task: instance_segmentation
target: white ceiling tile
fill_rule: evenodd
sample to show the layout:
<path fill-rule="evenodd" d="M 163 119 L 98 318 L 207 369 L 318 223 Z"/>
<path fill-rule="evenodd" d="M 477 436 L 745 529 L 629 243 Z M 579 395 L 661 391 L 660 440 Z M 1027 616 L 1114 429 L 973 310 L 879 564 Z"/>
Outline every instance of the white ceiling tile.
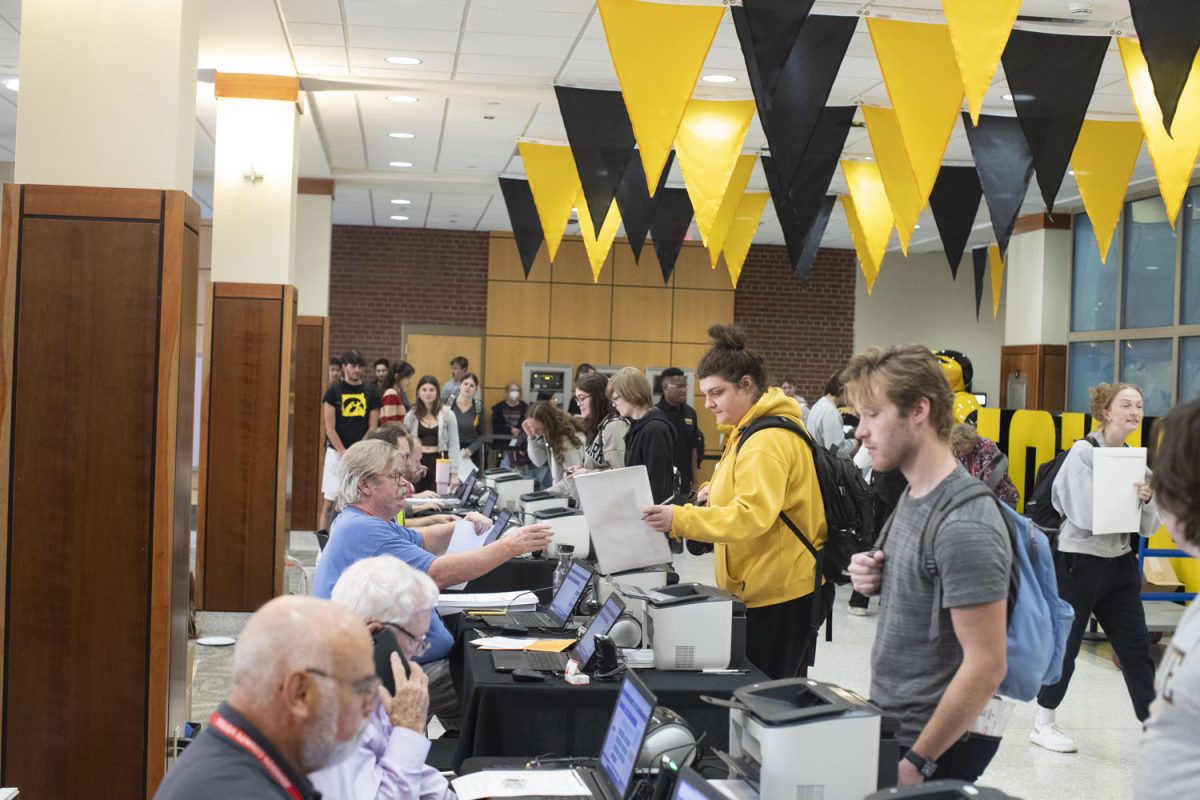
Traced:
<path fill-rule="evenodd" d="M 604 83 L 609 88 L 614 89 L 618 88 L 616 72 L 610 60 L 595 61 L 572 58 L 562 72 L 560 80 L 564 82 L 570 82 L 574 81 Z"/>
<path fill-rule="evenodd" d="M 392 0 L 385 2 L 358 2 L 351 0 L 345 4 L 349 25 L 382 28 L 411 28 L 428 30 L 459 31 L 461 24 L 464 5 L 463 0 L 453 0 L 449 2 L 399 2 Z"/>
<path fill-rule="evenodd" d="M 350 47 L 357 48 L 390 49 L 401 55 L 417 50 L 454 53 L 457 49 L 459 35 L 457 30 L 443 30 L 404 28 L 377 28 L 352 25 L 349 30 Z"/>
<path fill-rule="evenodd" d="M 344 46 L 343 28 L 340 24 L 292 23 L 287 26 L 290 37 L 294 45 L 335 46 Z"/>
<path fill-rule="evenodd" d="M 346 52 L 344 46 L 319 46 L 297 45 L 292 49 L 300 72 L 306 72 L 313 67 L 332 66 L 338 66 L 343 68 L 347 67 Z"/>
<path fill-rule="evenodd" d="M 548 58 L 537 56 L 487 56 L 464 53 L 459 56 L 458 68 L 461 72 L 489 74 L 495 76 L 512 76 L 543 77 L 548 81 L 557 73 L 562 61 L 558 58 Z"/>
<path fill-rule="evenodd" d="M 527 35 L 535 32 L 540 35 L 576 37 L 588 18 L 588 14 L 581 12 L 550 12 L 528 11 L 514 13 L 511 9 L 500 8 L 478 7 L 472 5 L 468 15 L 466 30 L 499 34 L 508 34 Z"/>
<path fill-rule="evenodd" d="M 588 13 L 595 9 L 595 0 L 472 0 L 472 8 L 504 9 L 514 11 L 535 11 Z"/>
<path fill-rule="evenodd" d="M 341 24 L 341 15 L 338 0 L 282 0 L 282 5 L 284 16 L 290 27 L 292 23 L 306 23 Z"/>
<path fill-rule="evenodd" d="M 351 47 L 350 52 L 351 66 L 355 68 L 356 75 L 362 74 L 359 68 L 368 68 L 381 74 L 375 77 L 390 77 L 402 80 L 406 76 L 412 76 L 424 79 L 434 79 L 430 72 L 448 73 L 453 69 L 454 51 L 440 52 L 425 50 L 406 50 L 401 53 L 394 49 L 382 49 Z M 421 58 L 423 63 L 416 65 L 391 65 L 384 59 L 394 55 L 402 55 Z M 444 78 L 449 79 L 449 73 Z"/>
<path fill-rule="evenodd" d="M 606 41 L 602 38 L 585 38 L 579 40 L 573 54 L 573 58 L 587 60 L 610 61 L 611 57 Z"/>
<path fill-rule="evenodd" d="M 514 35 L 474 32 L 467 32 L 463 37 L 461 51 L 466 54 L 513 56 L 522 56 L 533 54 L 543 57 L 561 59 L 566 57 L 574 41 L 572 37 L 558 37 L 534 35 Z"/>

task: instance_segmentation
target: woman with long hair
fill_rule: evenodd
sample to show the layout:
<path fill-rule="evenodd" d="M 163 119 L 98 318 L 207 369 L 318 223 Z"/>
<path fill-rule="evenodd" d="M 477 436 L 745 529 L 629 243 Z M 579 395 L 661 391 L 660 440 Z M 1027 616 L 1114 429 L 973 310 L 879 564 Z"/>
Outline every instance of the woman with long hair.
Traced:
<path fill-rule="evenodd" d="M 742 441 L 743 431 L 760 417 L 779 416 L 800 425 L 800 406 L 777 388 L 768 388 L 764 359 L 747 349 L 743 332 L 735 326 L 714 325 L 708 330 L 714 344 L 699 363 L 696 374 L 708 408 L 727 435 L 724 452 L 715 469 L 711 483 L 701 487 L 694 505 L 656 505 L 643 510 L 648 525 L 675 538 L 715 543 L 716 584 L 741 599 L 747 606 L 746 656 L 773 680 L 805 674 L 816 642 L 813 605 L 818 596 L 814 558 L 782 519 L 783 513 L 820 549 L 825 543 L 827 525 L 812 452 L 799 434 L 780 428 L 765 428 Z"/>
<path fill-rule="evenodd" d="M 471 459 L 478 469 L 482 467 L 481 452 L 486 440 L 484 433 L 484 417 L 477 396 L 479 385 L 478 375 L 469 372 L 460 379 L 457 393 L 448 405 L 455 419 L 459 436 L 460 459 Z"/>
<path fill-rule="evenodd" d="M 564 495 L 571 494 L 566 478 L 567 470 L 583 464 L 583 448 L 585 441 L 580 422 L 546 401 L 537 401 L 529 406 L 526 417 L 520 426 L 528 438 L 527 451 L 531 463 L 539 468 L 549 463 L 551 491 Z"/>
<path fill-rule="evenodd" d="M 1158 514 L 1151 487 L 1149 469 L 1144 479 L 1127 487 L 1114 487 L 1113 491 L 1127 492 L 1130 501 L 1136 497 L 1141 509 L 1139 530 L 1099 535 L 1093 533 L 1093 470 L 1096 448 L 1123 447 L 1126 440 L 1143 422 L 1143 396 L 1139 387 L 1128 383 L 1101 384 L 1090 389 L 1091 415 L 1102 427 L 1073 444 L 1052 484 L 1051 501 L 1062 516 L 1054 559 L 1060 597 L 1072 605 L 1076 613 L 1063 658 L 1062 675 L 1058 683 L 1043 687 L 1038 696 L 1035 726 L 1029 737 L 1034 744 L 1055 752 L 1076 752 L 1075 742 L 1056 726 L 1056 710 L 1066 696 L 1085 629 L 1094 613 L 1120 660 L 1123 677 L 1139 722 L 1146 720 L 1154 693 L 1154 664 L 1141 594 L 1142 578 L 1137 565 L 1135 533 L 1148 538 L 1158 528 Z"/>
<path fill-rule="evenodd" d="M 405 361 L 399 361 L 391 365 L 384 383 L 385 387 L 382 397 L 382 405 L 380 415 L 380 424 L 384 425 L 392 422 L 402 422 L 409 409 L 409 403 L 406 391 L 414 372 L 412 365 Z"/>
<path fill-rule="evenodd" d="M 436 490 L 436 464 L 440 454 L 446 454 L 450 462 L 450 489 L 456 488 L 459 482 L 457 475 L 460 457 L 458 426 L 450 410 L 440 403 L 440 385 L 436 377 L 427 374 L 418 381 L 416 397 L 404 420 L 405 426 L 414 433 L 421 445 L 421 463 L 427 470 L 415 488 L 417 492 Z"/>
<path fill-rule="evenodd" d="M 570 471 L 571 476 L 602 470 L 623 468 L 625 464 L 626 435 L 630 424 L 616 412 L 607 394 L 609 380 L 601 373 L 593 372 L 580 377 L 576 387 L 574 397 L 580 408 L 586 442 L 583 465 Z"/>
<path fill-rule="evenodd" d="M 576 369 L 574 375 L 574 386 L 577 392 L 580 380 L 583 376 L 597 372 L 594 366 L 585 362 L 579 364 Z M 568 404 L 568 413 L 576 417 L 583 416 L 576 396 L 573 393 Z"/>

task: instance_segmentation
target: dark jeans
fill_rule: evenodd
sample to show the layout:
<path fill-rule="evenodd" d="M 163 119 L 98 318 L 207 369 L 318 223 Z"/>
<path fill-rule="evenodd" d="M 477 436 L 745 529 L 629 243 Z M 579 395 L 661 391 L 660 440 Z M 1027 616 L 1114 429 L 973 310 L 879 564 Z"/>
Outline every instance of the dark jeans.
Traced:
<path fill-rule="evenodd" d="M 929 780 L 955 779 L 974 783 L 982 774 L 998 750 L 1001 738 L 969 733 L 965 738 L 952 745 L 937 761 L 937 770 Z M 901 758 L 911 748 L 901 745 L 899 749 Z"/>
<path fill-rule="evenodd" d="M 812 629 L 812 606 L 815 595 L 811 594 L 781 603 L 747 610 L 747 656 L 750 662 L 773 680 L 807 675 L 807 668 L 811 661 L 810 655 L 815 646 L 815 634 Z"/>
<path fill-rule="evenodd" d="M 1094 614 L 1120 659 L 1124 679 L 1138 719 L 1143 722 L 1149 715 L 1149 708 L 1154 696 L 1154 665 L 1141 597 L 1141 583 L 1136 560 L 1132 554 L 1115 558 L 1104 558 L 1085 554 L 1055 552 L 1055 563 L 1059 596 L 1073 606 L 1075 615 L 1064 656 L 1062 677 L 1058 683 L 1043 687 L 1037 698 L 1040 707 L 1056 709 L 1065 697 L 1089 618 Z"/>

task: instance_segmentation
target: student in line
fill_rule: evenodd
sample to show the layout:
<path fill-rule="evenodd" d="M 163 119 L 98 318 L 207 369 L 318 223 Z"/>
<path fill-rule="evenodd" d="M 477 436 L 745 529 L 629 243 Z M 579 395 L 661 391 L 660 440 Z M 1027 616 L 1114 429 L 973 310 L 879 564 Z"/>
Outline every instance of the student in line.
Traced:
<path fill-rule="evenodd" d="M 596 371 L 593 365 L 585 362 L 578 365 L 574 375 L 574 390 L 578 393 L 580 380 L 583 376 L 594 373 Z M 568 413 L 574 416 L 581 416 L 583 415 L 576 395 L 573 394 L 568 404 Z"/>
<path fill-rule="evenodd" d="M 675 440 L 676 433 L 673 424 L 662 411 L 652 406 L 653 399 L 650 385 L 643 373 L 631 367 L 624 367 L 609 380 L 607 392 L 618 414 L 630 422 L 626 436 L 625 467 L 643 465 L 647 468 L 653 500 L 656 504 L 674 500 L 677 485 L 674 462 Z"/>
<path fill-rule="evenodd" d="M 566 476 L 569 470 L 583 464 L 583 449 L 585 441 L 580 422 L 547 401 L 535 401 L 529 408 L 521 427 L 527 437 L 527 451 L 529 460 L 537 469 L 549 464 L 551 490 L 563 496 L 570 495 L 572 489 Z"/>
<path fill-rule="evenodd" d="M 402 422 L 409 409 L 409 401 L 406 393 L 414 373 L 414 369 L 411 364 L 405 361 L 398 361 L 391 366 L 384 383 L 385 389 L 382 396 L 382 405 L 380 415 L 380 425 L 392 422 Z"/>
<path fill-rule="evenodd" d="M 630 424 L 616 412 L 607 394 L 609 380 L 601 373 L 593 372 L 583 375 L 578 381 L 574 396 L 581 411 L 586 442 L 583 466 L 570 471 L 572 476 L 592 471 L 623 468 L 625 464 L 626 435 Z"/>
<path fill-rule="evenodd" d="M 477 398 L 479 379 L 474 373 L 466 373 L 460 380 L 457 394 L 452 400 L 449 406 L 457 425 L 461 460 L 471 459 L 478 469 L 482 468 L 482 449 L 486 440 L 484 434 L 484 416 L 481 409 L 481 404 Z"/>
<path fill-rule="evenodd" d="M 405 426 L 414 433 L 421 445 L 420 461 L 427 471 L 415 487 L 418 493 L 425 491 L 436 491 L 436 466 L 439 454 L 446 453 L 450 462 L 450 489 L 457 488 L 459 481 L 457 474 L 460 456 L 460 449 L 457 423 L 449 409 L 440 403 L 440 386 L 435 376 L 427 375 L 419 379 L 415 400 L 404 421 Z"/>

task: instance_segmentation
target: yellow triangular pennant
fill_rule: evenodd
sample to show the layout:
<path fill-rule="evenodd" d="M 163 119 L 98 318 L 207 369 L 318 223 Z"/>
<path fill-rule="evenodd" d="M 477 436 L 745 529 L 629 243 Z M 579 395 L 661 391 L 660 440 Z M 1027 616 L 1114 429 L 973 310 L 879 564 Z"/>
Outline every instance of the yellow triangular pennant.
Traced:
<path fill-rule="evenodd" d="M 1181 95 L 1172 127 L 1174 138 L 1163 127 L 1161 110 L 1156 98 L 1152 81 L 1139 42 L 1130 39 L 1117 38 L 1127 79 L 1146 140 L 1148 152 L 1154 164 L 1158 183 L 1170 223 L 1173 227 L 1187 189 L 1200 146 L 1200 77 L 1199 60 L 1193 63 L 1190 75 Z"/>
<path fill-rule="evenodd" d="M 596 0 L 611 56 L 638 145 L 650 194 L 655 192 L 683 115 L 724 13 L 723 7 L 664 4 L 637 0 Z"/>
<path fill-rule="evenodd" d="M 895 220 L 887 196 L 877 163 L 871 162 L 842 160 L 841 164 L 861 232 L 873 266 L 876 272 L 880 271 Z"/>
<path fill-rule="evenodd" d="M 859 262 L 864 275 L 868 295 L 872 294 L 874 285 L 879 273 L 877 267 L 872 260 L 858 217 L 852 198 L 848 195 L 841 195 L 840 199 L 847 217 L 849 229 Z"/>
<path fill-rule="evenodd" d="M 598 283 L 599 276 L 615 239 L 616 234 L 621 222 L 616 200 L 612 201 L 598 237 L 594 230 L 594 225 L 589 212 L 584 194 L 580 191 L 577 197 L 576 205 L 582 239 L 593 274 L 594 282 Z"/>
<path fill-rule="evenodd" d="M 708 243 L 711 265 L 715 268 L 722 252 L 730 226 L 738 209 L 753 168 L 757 161 L 757 155 L 740 155 L 738 159 L 712 227 Z"/>
<path fill-rule="evenodd" d="M 944 153 L 962 105 L 963 90 L 948 27 L 943 25 L 886 20 L 871 17 L 866 21 L 892 106 L 896 114 L 924 206 L 934 185 Z"/>
<path fill-rule="evenodd" d="M 1021 5 L 1021 0 L 942 0 L 943 11 L 947 22 L 972 122 L 977 125 L 984 96 L 991 83 Z"/>
<path fill-rule="evenodd" d="M 895 219 L 895 224 L 902 251 L 906 256 L 910 240 L 924 203 L 917 185 L 894 110 L 889 108 L 862 106 L 868 133 L 890 205 Z"/>
<path fill-rule="evenodd" d="M 1085 120 L 1074 148 L 1071 160 L 1074 175 L 1088 216 L 1092 224 L 1102 263 L 1106 261 L 1112 237 L 1118 223 L 1130 179 L 1140 152 L 1143 136 L 1140 122 Z"/>
<path fill-rule="evenodd" d="M 723 199 L 737 165 L 742 145 L 755 111 L 755 101 L 725 101 L 693 100 L 688 106 L 679 127 L 675 146 L 677 159 L 694 212 L 697 226 L 703 242 L 707 245 Z"/>
<path fill-rule="evenodd" d="M 540 220 L 548 250 L 548 257 L 553 261 L 581 187 L 573 155 L 569 146 L 525 141 L 518 141 L 518 148 Z"/>
<path fill-rule="evenodd" d="M 1004 260 L 996 243 L 988 246 L 988 255 L 990 271 L 992 293 L 993 319 L 995 320 L 998 316 L 1005 266 Z"/>
<path fill-rule="evenodd" d="M 724 254 L 732 285 L 736 288 L 749 249 L 760 222 L 766 203 L 770 196 L 766 191 L 761 193 L 742 193 L 735 214 L 725 239 Z"/>

